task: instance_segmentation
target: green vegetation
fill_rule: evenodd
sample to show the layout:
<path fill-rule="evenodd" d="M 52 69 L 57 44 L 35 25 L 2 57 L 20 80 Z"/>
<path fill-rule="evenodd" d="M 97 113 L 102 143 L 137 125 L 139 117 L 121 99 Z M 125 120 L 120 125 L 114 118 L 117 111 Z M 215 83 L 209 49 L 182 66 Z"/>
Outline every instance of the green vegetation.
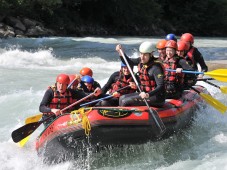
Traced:
<path fill-rule="evenodd" d="M 0 0 L 0 16 L 15 16 L 25 17 L 42 22 L 45 26 L 54 30 L 58 33 L 66 36 L 69 35 L 82 35 L 87 34 L 94 35 L 98 34 L 113 35 L 161 35 L 172 32 L 179 35 L 185 32 L 190 32 L 195 35 L 206 36 L 227 36 L 227 0 L 208 0 L 204 1 L 198 0 L 119 0 Z"/>

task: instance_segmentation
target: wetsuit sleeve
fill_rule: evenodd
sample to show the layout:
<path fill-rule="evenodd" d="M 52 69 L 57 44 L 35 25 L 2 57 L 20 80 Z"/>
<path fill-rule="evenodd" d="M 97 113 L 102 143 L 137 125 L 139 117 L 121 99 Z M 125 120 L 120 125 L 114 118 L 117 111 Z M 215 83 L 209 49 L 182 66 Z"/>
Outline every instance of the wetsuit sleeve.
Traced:
<path fill-rule="evenodd" d="M 180 59 L 179 62 L 180 67 L 184 70 L 194 71 L 194 70 L 188 63 L 185 59 Z M 187 74 L 186 72 L 185 76 L 188 78 L 192 79 L 196 79 L 196 75 L 194 74 Z"/>
<path fill-rule="evenodd" d="M 96 81 L 94 81 L 94 85 L 93 85 L 95 89 L 99 87 L 100 88 L 101 88 L 100 84 Z"/>
<path fill-rule="evenodd" d="M 195 62 L 200 64 L 202 71 L 203 72 L 207 72 L 208 70 L 208 68 L 206 64 L 205 63 L 204 59 L 202 55 L 198 50 L 199 49 L 195 48 L 193 57 L 194 57 Z"/>
<path fill-rule="evenodd" d="M 179 61 L 178 66 L 176 67 L 181 68 L 184 70 L 194 71 L 192 70 L 194 70 L 188 63 L 185 59 L 181 58 Z"/>
<path fill-rule="evenodd" d="M 154 65 L 153 67 L 148 70 L 149 77 L 152 77 L 153 76 L 157 86 L 156 87 L 153 91 L 149 92 L 149 96 L 155 95 L 159 93 L 163 93 L 165 91 L 164 80 L 164 73 L 162 67 L 158 65 Z"/>
<path fill-rule="evenodd" d="M 102 93 L 105 94 L 106 94 L 109 89 L 110 89 L 112 84 L 115 83 L 117 75 L 118 77 L 119 75 L 119 71 L 115 72 L 114 72 L 110 77 L 107 82 L 102 89 Z"/>
<path fill-rule="evenodd" d="M 51 112 L 51 108 L 47 106 L 51 103 L 51 102 L 53 98 L 53 91 L 52 89 L 48 89 L 45 93 L 39 107 L 39 111 L 43 113 L 47 113 Z"/>
<path fill-rule="evenodd" d="M 71 95 L 72 93 L 72 98 L 75 99 L 79 100 L 87 96 L 87 95 L 84 91 L 80 90 L 74 90 L 70 89 Z"/>

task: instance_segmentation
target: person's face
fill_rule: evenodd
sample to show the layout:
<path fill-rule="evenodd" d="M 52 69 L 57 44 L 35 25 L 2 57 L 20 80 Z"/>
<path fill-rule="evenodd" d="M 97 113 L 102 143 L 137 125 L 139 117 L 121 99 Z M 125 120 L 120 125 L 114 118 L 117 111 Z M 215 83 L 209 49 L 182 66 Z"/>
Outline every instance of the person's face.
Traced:
<path fill-rule="evenodd" d="M 67 84 L 64 84 L 57 82 L 57 89 L 61 94 L 65 93 L 65 92 L 67 88 Z"/>
<path fill-rule="evenodd" d="M 176 53 L 175 49 L 171 48 L 166 48 L 166 54 L 168 58 L 172 58 Z"/>
<path fill-rule="evenodd" d="M 177 49 L 177 52 L 176 52 L 178 56 L 184 57 L 184 50 L 182 51 L 178 51 Z"/>
<path fill-rule="evenodd" d="M 164 48 L 162 49 L 158 49 L 158 52 L 160 57 L 164 57 L 166 54 L 166 49 Z"/>
<path fill-rule="evenodd" d="M 150 53 L 140 53 L 140 55 L 141 63 L 145 64 L 148 63 L 148 62 L 150 58 Z"/>
<path fill-rule="evenodd" d="M 123 67 L 122 66 L 122 71 L 124 75 L 129 75 L 130 73 L 130 72 L 127 66 Z"/>
<path fill-rule="evenodd" d="M 90 83 L 84 83 L 89 91 L 92 89 L 92 84 Z"/>

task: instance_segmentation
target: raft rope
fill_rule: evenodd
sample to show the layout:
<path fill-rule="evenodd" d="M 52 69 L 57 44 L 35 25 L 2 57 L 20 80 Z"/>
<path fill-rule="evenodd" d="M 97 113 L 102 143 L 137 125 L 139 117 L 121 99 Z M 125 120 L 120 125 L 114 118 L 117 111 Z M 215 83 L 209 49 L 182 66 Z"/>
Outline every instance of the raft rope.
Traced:
<path fill-rule="evenodd" d="M 70 114 L 71 120 L 67 123 L 69 126 L 74 125 L 82 124 L 82 127 L 85 131 L 86 136 L 89 136 L 90 135 L 91 127 L 90 122 L 88 118 L 88 114 L 92 111 L 92 107 L 88 108 L 81 108 L 77 110 L 72 111 Z M 88 111 L 85 111 L 86 110 Z"/>

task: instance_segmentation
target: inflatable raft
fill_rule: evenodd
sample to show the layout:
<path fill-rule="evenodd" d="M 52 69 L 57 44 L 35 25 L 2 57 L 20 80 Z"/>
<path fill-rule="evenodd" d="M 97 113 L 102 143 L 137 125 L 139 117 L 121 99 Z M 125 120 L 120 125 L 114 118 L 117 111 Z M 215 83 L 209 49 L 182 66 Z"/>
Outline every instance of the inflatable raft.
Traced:
<path fill-rule="evenodd" d="M 141 144 L 157 139 L 149 121 L 150 117 L 148 109 L 146 106 L 137 106 L 135 107 L 101 107 L 83 108 L 71 113 L 62 115 L 56 118 L 49 126 L 45 128 L 36 141 L 36 149 L 40 155 L 51 158 L 58 157 L 58 160 L 67 159 L 65 156 L 82 150 L 86 150 L 87 146 L 92 146 L 119 145 Z M 191 122 L 196 110 L 203 101 L 199 94 L 193 90 L 185 90 L 181 98 L 177 100 L 173 99 L 167 99 L 165 105 L 160 108 L 151 107 L 152 111 L 157 112 L 166 127 L 166 131 L 162 138 L 167 137 L 188 126 Z M 208 93 L 204 87 L 200 86 L 194 86 L 199 92 Z M 59 158 L 61 154 L 61 158 Z"/>

